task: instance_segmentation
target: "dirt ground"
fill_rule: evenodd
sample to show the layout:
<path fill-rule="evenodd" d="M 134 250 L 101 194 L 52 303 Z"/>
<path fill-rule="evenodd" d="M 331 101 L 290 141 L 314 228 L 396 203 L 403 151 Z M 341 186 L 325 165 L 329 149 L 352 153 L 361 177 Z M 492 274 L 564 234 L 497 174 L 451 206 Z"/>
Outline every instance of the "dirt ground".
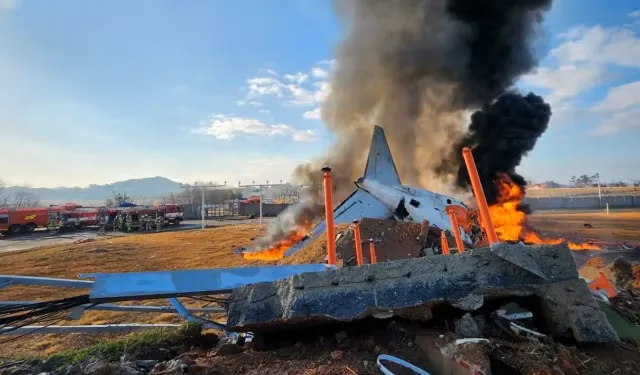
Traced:
<path fill-rule="evenodd" d="M 556 236 L 570 238 L 592 239 L 602 242 L 617 244 L 621 242 L 631 242 L 640 243 L 640 211 L 622 210 L 612 210 L 609 215 L 602 211 L 575 211 L 563 210 L 561 211 L 546 211 L 534 212 L 529 218 L 530 222 L 537 231 L 546 236 Z"/>
<path fill-rule="evenodd" d="M 30 275 L 37 276 L 74 278 L 81 273 L 142 271 L 226 267 L 267 264 L 263 261 L 248 261 L 232 251 L 238 247 L 247 245 L 262 233 L 255 224 L 248 224 L 200 230 L 151 234 L 102 239 L 87 243 L 52 246 L 32 250 L 0 253 L 0 274 Z M 610 215 L 580 211 L 582 212 L 555 212 L 537 213 L 532 216 L 533 225 L 543 232 L 566 237 L 576 236 L 618 243 L 622 241 L 640 244 L 640 212 L 613 211 Z M 54 353 L 69 347 L 85 346 L 97 341 L 103 340 L 106 336 L 72 335 L 32 335 L 13 341 L 11 345 L 0 345 L 0 356 Z M 153 314 L 89 311 L 78 321 L 61 322 L 57 324 L 86 324 L 136 322 L 141 323 L 178 323 L 182 320 L 173 314 Z M 77 295 L 78 291 L 39 287 L 8 287 L 0 291 L 0 300 L 46 300 Z M 326 253 L 326 240 L 321 236 L 308 247 L 291 257 L 281 260 L 279 264 L 311 263 L 323 261 Z M 161 301 L 146 301 L 147 304 L 161 304 Z M 584 228 L 583 223 L 590 223 L 594 228 Z"/>

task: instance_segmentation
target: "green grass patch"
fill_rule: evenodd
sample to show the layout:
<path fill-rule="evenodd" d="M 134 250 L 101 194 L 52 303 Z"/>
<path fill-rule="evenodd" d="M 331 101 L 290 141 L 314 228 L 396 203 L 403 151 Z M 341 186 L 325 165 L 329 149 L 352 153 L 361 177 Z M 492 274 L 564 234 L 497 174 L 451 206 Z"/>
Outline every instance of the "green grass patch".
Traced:
<path fill-rule="evenodd" d="M 201 334 L 202 327 L 198 324 L 188 323 L 178 328 L 165 328 L 151 329 L 136 333 L 133 333 L 118 339 L 103 342 L 87 348 L 66 350 L 51 356 L 51 358 L 58 358 L 69 364 L 77 364 L 89 358 L 100 358 L 106 361 L 116 361 L 124 354 L 129 354 L 133 356 L 142 355 L 154 349 L 171 347 L 195 341 Z"/>

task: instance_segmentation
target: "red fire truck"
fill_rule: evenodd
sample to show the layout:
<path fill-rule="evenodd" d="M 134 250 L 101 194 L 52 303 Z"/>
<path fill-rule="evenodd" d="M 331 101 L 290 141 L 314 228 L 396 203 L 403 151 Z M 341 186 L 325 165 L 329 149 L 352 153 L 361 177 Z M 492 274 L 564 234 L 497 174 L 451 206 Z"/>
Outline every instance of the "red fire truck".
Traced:
<path fill-rule="evenodd" d="M 134 222 L 138 222 L 139 216 L 144 214 L 154 218 L 160 215 L 164 220 L 164 224 L 179 224 L 183 219 L 183 208 L 178 204 L 161 205 L 156 207 L 148 206 L 121 207 L 108 209 L 101 207 L 83 207 L 76 204 L 69 203 L 62 205 L 53 205 L 49 207 L 32 207 L 0 210 L 0 234 L 32 233 L 36 228 L 46 227 L 50 219 L 54 219 L 61 227 L 80 229 L 90 226 L 96 226 L 106 217 L 108 226 L 111 226 L 118 213 L 130 213 L 133 217 Z"/>
<path fill-rule="evenodd" d="M 0 233 L 6 234 L 29 233 L 33 232 L 37 227 L 46 227 L 50 217 L 56 218 L 57 219 L 61 212 L 61 210 L 52 208 L 30 207 L 25 208 L 9 209 L 0 209 Z"/>

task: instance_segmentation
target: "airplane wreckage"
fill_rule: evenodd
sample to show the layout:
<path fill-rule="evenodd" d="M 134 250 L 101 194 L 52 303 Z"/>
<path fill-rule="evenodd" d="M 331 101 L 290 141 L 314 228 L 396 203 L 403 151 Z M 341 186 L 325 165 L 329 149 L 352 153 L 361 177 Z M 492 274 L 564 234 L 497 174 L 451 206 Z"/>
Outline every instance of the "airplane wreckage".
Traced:
<path fill-rule="evenodd" d="M 334 225 L 364 218 L 425 222 L 438 230 L 452 232 L 467 246 L 473 247 L 474 231 L 458 222 L 460 210 L 471 211 L 459 200 L 429 191 L 402 185 L 382 129 L 376 125 L 363 178 L 355 182 L 356 190 L 334 210 L 329 209 L 325 219 L 312 230 L 311 235 L 287 249 L 285 256 L 290 256 L 304 247 L 313 238 L 327 233 L 328 263 L 146 272 L 100 273 L 79 275 L 83 280 L 10 275 L 0 275 L 0 289 L 14 285 L 40 285 L 85 290 L 74 297 L 44 302 L 0 301 L 0 335 L 35 333 L 96 332 L 128 331 L 159 326 L 154 324 L 80 325 L 36 325 L 56 314 L 68 319 L 77 319 L 88 309 L 177 313 L 187 320 L 223 331 L 231 338 L 249 334 L 254 335 L 316 324 L 357 321 L 369 317 L 384 319 L 395 317 L 422 320 L 433 319 L 433 307 L 445 305 L 473 315 L 488 313 L 483 308 L 490 300 L 529 299 L 543 315 L 536 319 L 543 323 L 537 328 L 551 337 L 586 342 L 608 342 L 620 340 L 584 280 L 580 278 L 571 252 L 566 244 L 538 245 L 498 242 L 477 176 L 470 176 L 479 208 L 477 212 L 489 244 L 469 251 L 462 251 L 348 267 L 336 267 Z M 117 302 L 149 300 L 167 298 L 171 306 L 121 305 Z M 215 303 L 215 307 L 188 308 L 182 303 L 190 297 Z M 464 157 L 471 174 L 475 167 L 469 149 Z M 226 321 L 214 321 L 209 315 L 227 313 Z"/>

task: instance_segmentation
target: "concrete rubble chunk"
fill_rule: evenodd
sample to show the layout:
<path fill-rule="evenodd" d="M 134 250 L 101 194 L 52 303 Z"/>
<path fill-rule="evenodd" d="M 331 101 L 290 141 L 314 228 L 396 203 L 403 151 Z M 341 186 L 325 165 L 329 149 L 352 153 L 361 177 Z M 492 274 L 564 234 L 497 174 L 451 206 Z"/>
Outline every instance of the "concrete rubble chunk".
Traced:
<path fill-rule="evenodd" d="M 455 332 L 459 335 L 463 337 L 473 338 L 478 337 L 482 337 L 482 329 L 479 327 L 477 322 L 471 314 L 467 313 L 459 319 L 454 322 L 455 326 Z"/>
<path fill-rule="evenodd" d="M 279 330 L 301 324 L 355 321 L 384 312 L 399 316 L 411 316 L 408 311 L 416 309 L 421 310 L 443 304 L 456 305 L 471 312 L 483 306 L 485 301 L 513 297 L 532 297 L 540 304 L 547 330 L 552 336 L 560 338 L 574 338 L 580 342 L 605 342 L 618 340 L 617 335 L 593 299 L 584 281 L 580 280 L 570 251 L 566 245 L 535 245 L 531 246 L 500 244 L 459 254 L 406 259 L 356 267 L 297 275 L 273 282 L 247 285 L 234 289 L 232 301 L 229 305 L 227 326 L 230 331 L 256 333 Z"/>

